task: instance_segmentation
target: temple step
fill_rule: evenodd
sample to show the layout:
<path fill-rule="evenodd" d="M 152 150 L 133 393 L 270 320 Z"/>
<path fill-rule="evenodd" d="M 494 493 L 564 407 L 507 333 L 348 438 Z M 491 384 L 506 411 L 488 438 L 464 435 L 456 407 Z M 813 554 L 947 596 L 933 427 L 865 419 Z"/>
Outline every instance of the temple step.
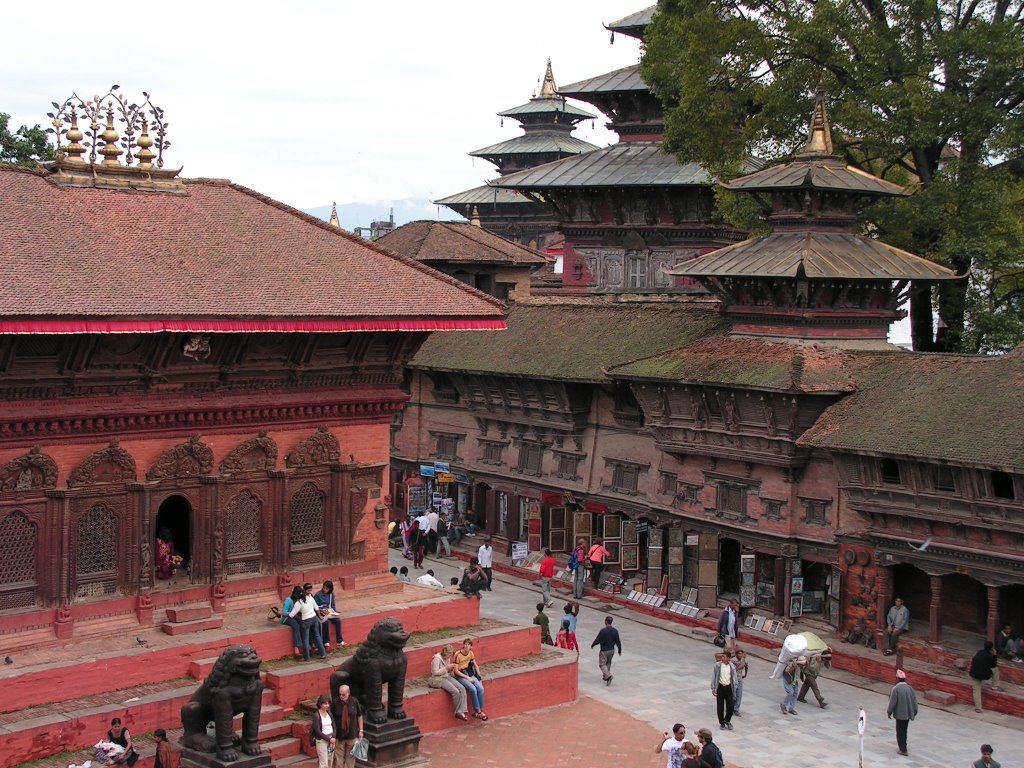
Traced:
<path fill-rule="evenodd" d="M 207 604 L 190 606 L 166 608 L 166 616 L 168 622 L 177 623 L 188 622 L 212 617 L 212 608 Z"/>
<path fill-rule="evenodd" d="M 170 635 L 179 635 L 221 628 L 224 622 L 222 618 L 216 617 L 180 622 L 165 622 L 160 626 L 163 632 Z"/>

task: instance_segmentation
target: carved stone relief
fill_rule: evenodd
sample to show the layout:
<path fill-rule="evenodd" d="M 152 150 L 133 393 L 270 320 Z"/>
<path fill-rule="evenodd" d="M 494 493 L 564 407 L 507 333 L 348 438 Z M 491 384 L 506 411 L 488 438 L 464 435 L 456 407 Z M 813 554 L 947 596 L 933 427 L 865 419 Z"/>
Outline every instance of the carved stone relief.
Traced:
<path fill-rule="evenodd" d="M 67 482 L 69 487 L 99 483 L 128 482 L 136 480 L 136 467 L 134 459 L 128 452 L 120 447 L 118 438 L 114 438 L 107 448 L 100 450 L 86 458 L 71 474 Z"/>
<path fill-rule="evenodd" d="M 277 447 L 273 439 L 269 438 L 266 431 L 261 431 L 258 436 L 245 441 L 239 445 L 221 462 L 219 470 L 220 474 L 232 474 L 251 471 L 260 471 L 274 468 L 276 464 L 277 452 Z"/>
<path fill-rule="evenodd" d="M 55 487 L 57 478 L 57 466 L 54 460 L 47 455 L 42 453 L 39 447 L 33 447 L 28 453 L 6 463 L 0 470 L 0 490 L 7 491 L 13 490 L 18 491 Z"/>
<path fill-rule="evenodd" d="M 286 466 L 290 468 L 339 463 L 341 454 L 338 439 L 325 426 L 321 426 L 311 437 L 304 440 L 286 457 Z"/>
<path fill-rule="evenodd" d="M 202 443 L 199 435 L 194 435 L 186 442 L 178 445 L 164 452 L 146 475 L 147 480 L 176 479 L 211 474 L 213 469 L 213 454 L 209 446 Z"/>

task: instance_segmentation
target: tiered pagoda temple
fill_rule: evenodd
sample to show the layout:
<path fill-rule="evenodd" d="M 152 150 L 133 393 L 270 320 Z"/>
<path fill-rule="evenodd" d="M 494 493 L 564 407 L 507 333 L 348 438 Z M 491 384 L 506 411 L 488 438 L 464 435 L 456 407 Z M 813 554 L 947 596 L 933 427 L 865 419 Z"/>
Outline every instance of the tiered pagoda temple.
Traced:
<path fill-rule="evenodd" d="M 596 117 L 592 114 L 570 104 L 558 93 L 549 58 L 539 93 L 526 103 L 498 113 L 502 120 L 509 118 L 519 122 L 524 130 L 522 135 L 470 152 L 471 156 L 483 158 L 494 164 L 500 174 L 507 174 L 594 150 L 596 146 L 573 136 L 572 132 L 579 122 Z M 478 219 L 483 228 L 509 239 L 542 250 L 550 245 L 557 226 L 557 217 L 553 208 L 548 204 L 510 190 L 484 185 L 435 201 L 455 211 L 468 220 Z"/>

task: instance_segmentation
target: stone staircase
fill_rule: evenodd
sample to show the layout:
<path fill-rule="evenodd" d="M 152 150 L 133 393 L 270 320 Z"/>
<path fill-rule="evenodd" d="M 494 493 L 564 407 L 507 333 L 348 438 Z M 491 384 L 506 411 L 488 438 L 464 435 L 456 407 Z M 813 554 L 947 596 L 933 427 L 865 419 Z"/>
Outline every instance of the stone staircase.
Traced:
<path fill-rule="evenodd" d="M 164 633 L 171 635 L 181 635 L 213 629 L 220 629 L 224 623 L 223 618 L 213 615 L 213 608 L 208 604 L 196 604 L 189 606 L 174 607 L 166 609 L 167 620 L 161 624 L 161 628 Z"/>

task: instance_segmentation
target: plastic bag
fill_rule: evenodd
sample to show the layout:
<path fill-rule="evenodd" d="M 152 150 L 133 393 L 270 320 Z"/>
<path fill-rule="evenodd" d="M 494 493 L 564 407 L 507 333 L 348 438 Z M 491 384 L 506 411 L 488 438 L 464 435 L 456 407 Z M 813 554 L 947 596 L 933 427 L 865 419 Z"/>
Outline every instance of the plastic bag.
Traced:
<path fill-rule="evenodd" d="M 358 760 L 367 760 L 368 756 L 368 740 L 364 738 L 356 741 L 351 751 L 351 752 Z"/>

